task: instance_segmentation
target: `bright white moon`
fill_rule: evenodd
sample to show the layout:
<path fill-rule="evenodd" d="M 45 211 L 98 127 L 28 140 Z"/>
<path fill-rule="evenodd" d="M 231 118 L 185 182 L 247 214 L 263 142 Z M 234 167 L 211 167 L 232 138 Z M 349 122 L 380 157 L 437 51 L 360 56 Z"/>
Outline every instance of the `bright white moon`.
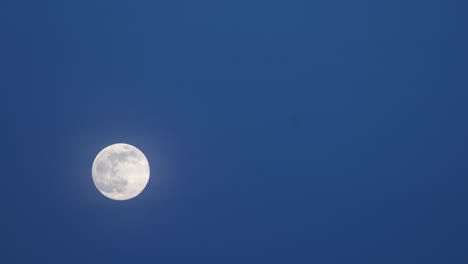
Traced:
<path fill-rule="evenodd" d="M 143 191 L 149 181 L 150 169 L 148 161 L 143 153 L 135 147 L 127 144 L 120 143 L 111 145 L 103 149 L 96 157 L 93 163 L 92 170 L 92 176 L 94 183 L 99 191 L 105 196 L 114 200 L 127 200 L 135 197 Z"/>

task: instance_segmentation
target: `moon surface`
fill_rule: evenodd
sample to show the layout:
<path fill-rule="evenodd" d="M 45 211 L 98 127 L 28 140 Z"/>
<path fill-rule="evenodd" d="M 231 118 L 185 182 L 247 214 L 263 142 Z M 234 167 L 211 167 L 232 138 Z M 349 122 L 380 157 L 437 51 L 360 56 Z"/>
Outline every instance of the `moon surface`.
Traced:
<path fill-rule="evenodd" d="M 144 154 L 137 148 L 131 145 L 122 143 L 118 143 L 109 146 L 100 151 L 93 162 L 92 171 L 92 177 L 95 185 L 100 192 L 105 196 L 114 200 L 126 200 L 134 198 L 144 190 L 149 180 L 150 173 L 150 169 L 148 161 Z"/>

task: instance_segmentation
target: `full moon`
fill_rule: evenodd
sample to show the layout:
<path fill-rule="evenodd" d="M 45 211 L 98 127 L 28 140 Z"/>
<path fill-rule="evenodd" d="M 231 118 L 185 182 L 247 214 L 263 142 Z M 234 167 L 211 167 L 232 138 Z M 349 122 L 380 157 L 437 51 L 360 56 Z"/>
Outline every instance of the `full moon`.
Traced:
<path fill-rule="evenodd" d="M 135 197 L 141 193 L 145 188 L 149 180 L 150 173 L 150 169 L 148 161 L 145 156 L 140 150 L 133 146 L 128 144 L 118 143 L 109 146 L 100 151 L 93 162 L 92 171 L 92 177 L 95 185 L 100 192 L 105 196 L 114 200 L 127 200 Z"/>

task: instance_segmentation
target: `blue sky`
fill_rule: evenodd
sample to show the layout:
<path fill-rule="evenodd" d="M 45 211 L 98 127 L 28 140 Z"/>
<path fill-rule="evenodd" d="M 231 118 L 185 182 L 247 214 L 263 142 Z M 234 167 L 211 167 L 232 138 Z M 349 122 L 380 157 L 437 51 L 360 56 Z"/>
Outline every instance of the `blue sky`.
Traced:
<path fill-rule="evenodd" d="M 0 70 L 3 176 L 2 226 L 7 230 L 0 237 L 4 263 L 151 263 L 468 263 L 468 179 L 468 95 L 467 4 L 462 1 L 298 1 L 180 1 L 23 1 L 0 2 Z M 105 198 L 94 187 L 91 176 L 92 160 L 102 148 L 119 141 L 135 145 L 146 154 L 151 166 L 151 178 L 145 191 L 136 198 L 122 203 Z"/>

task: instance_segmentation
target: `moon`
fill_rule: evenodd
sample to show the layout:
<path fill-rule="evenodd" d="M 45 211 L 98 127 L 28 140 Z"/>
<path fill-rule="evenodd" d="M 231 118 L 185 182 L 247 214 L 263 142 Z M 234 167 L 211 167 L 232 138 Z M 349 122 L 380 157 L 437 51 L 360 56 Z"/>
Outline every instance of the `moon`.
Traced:
<path fill-rule="evenodd" d="M 137 148 L 131 145 L 122 143 L 118 143 L 109 146 L 100 151 L 93 162 L 92 171 L 92 175 L 93 181 L 97 189 L 106 197 L 115 200 L 126 200 L 131 199 L 139 195 L 145 188 L 149 180 L 150 174 L 150 169 L 148 161 L 144 154 Z"/>

